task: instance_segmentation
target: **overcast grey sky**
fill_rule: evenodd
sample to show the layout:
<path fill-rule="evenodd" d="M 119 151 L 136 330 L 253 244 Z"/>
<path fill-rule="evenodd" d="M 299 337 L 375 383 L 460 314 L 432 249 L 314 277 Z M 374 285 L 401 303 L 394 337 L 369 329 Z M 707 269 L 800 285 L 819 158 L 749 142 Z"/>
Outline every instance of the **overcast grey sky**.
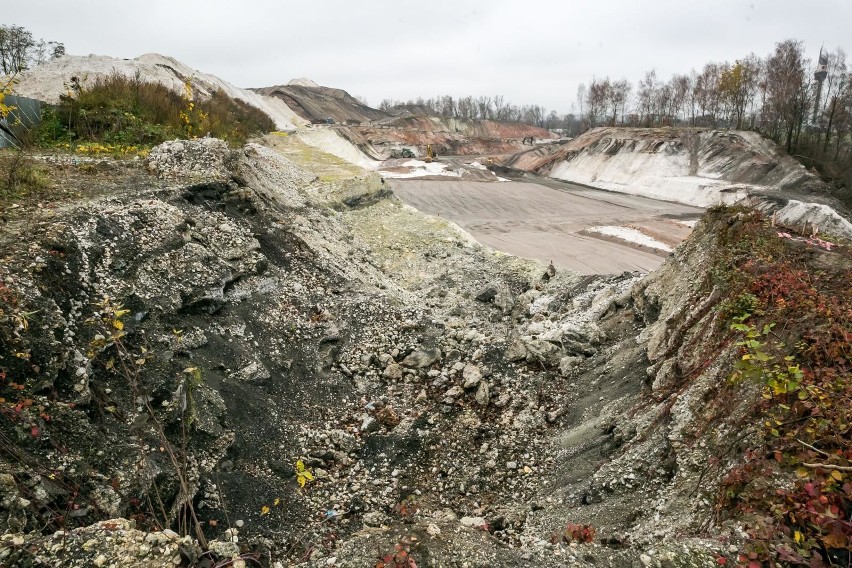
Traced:
<path fill-rule="evenodd" d="M 575 101 L 577 85 L 595 76 L 636 80 L 653 67 L 663 79 L 712 61 L 734 60 L 752 52 L 766 56 L 777 42 L 791 38 L 804 40 L 809 57 L 815 60 L 820 47 L 852 49 L 852 0 L 643 0 L 509 1 L 426 0 L 421 2 L 329 0 L 148 0 L 141 2 L 122 0 L 1 0 L 5 23 L 25 26 L 37 37 L 64 42 L 70 54 L 96 54 L 130 58 L 152 51 L 171 56 L 197 69 L 215 74 L 241 87 L 259 87 L 285 83 L 292 78 L 304 77 L 366 97 L 374 107 L 384 98 L 404 99 L 442 94 L 503 95 L 515 104 L 537 104 L 566 113 Z"/>

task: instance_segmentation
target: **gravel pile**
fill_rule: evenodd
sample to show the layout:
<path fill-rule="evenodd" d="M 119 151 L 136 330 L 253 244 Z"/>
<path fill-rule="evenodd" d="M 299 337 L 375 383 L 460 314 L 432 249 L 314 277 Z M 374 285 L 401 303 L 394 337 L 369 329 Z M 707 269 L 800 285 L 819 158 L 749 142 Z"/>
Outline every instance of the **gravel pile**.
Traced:
<path fill-rule="evenodd" d="M 224 140 L 213 138 L 203 138 L 192 140 L 176 140 L 165 142 L 153 148 L 147 159 L 147 169 L 162 179 L 181 180 L 191 179 L 220 180 L 228 179 L 230 175 L 226 166 L 226 162 L 232 151 Z"/>

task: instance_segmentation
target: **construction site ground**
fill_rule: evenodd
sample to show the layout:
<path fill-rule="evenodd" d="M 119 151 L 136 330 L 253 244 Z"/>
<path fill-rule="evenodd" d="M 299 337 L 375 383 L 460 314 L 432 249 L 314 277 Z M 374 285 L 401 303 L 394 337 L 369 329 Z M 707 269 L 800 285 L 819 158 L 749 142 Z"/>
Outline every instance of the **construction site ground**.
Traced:
<path fill-rule="evenodd" d="M 697 219 L 704 212 L 700 208 L 629 195 L 619 194 L 553 180 L 537 181 L 481 182 L 444 178 L 440 179 L 394 179 L 388 181 L 395 194 L 405 202 L 423 212 L 453 221 L 471 233 L 481 242 L 502 251 L 518 256 L 537 259 L 584 274 L 606 274 L 627 271 L 650 271 L 661 265 L 667 255 L 666 251 L 588 231 L 593 227 L 615 226 L 635 229 L 672 248 L 688 236 L 691 229 L 686 221 Z"/>
<path fill-rule="evenodd" d="M 659 266 L 667 256 L 666 251 L 589 231 L 592 227 L 617 226 L 633 228 L 674 249 L 692 230 L 685 221 L 697 219 L 704 211 L 700 208 L 635 196 L 604 191 L 576 184 L 525 174 L 512 181 L 478 181 L 494 177 L 493 173 L 464 166 L 474 157 L 442 157 L 451 170 L 465 169 L 465 179 L 442 176 L 406 179 L 386 179 L 387 184 L 402 201 L 426 214 L 438 216 L 461 226 L 481 242 L 503 252 L 522 257 L 535 259 L 583 274 L 609 274 L 630 271 L 648 272 Z M 331 182 L 366 173 L 358 167 L 303 143 L 295 136 L 268 135 L 265 142 L 296 163 L 310 167 L 324 180 Z M 401 160 L 388 160 L 385 167 L 391 167 Z M 482 174 L 481 179 L 472 174 Z"/>

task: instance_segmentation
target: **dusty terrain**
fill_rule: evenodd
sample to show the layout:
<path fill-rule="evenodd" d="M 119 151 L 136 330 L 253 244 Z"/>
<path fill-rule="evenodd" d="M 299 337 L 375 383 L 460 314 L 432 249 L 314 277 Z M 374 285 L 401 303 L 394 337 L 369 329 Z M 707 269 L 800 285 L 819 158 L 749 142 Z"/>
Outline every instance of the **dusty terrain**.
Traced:
<path fill-rule="evenodd" d="M 585 276 L 496 252 L 442 218 L 425 216 L 388 194 L 379 178 L 285 137 L 233 151 L 214 139 L 168 143 L 154 150 L 146 163 L 127 163 L 93 196 L 74 194 L 50 207 L 22 207 L 2 228 L 3 368 L 7 370 L 0 461 L 2 562 L 23 566 L 152 566 L 257 560 L 263 565 L 370 566 L 402 549 L 421 566 L 709 566 L 733 558 L 750 543 L 742 524 L 715 509 L 723 475 L 741 462 L 743 449 L 761 440 L 760 422 L 747 420 L 761 389 L 725 381 L 737 354 L 730 341 L 707 333 L 727 333 L 712 270 L 745 213 L 712 210 L 661 268 L 649 275 Z M 494 181 L 469 193 L 521 187 L 541 195 L 523 213 L 529 220 L 567 199 L 623 220 L 652 225 L 663 210 L 657 202 L 574 189 L 566 192 Z M 849 270 L 848 249 L 813 249 L 810 261 L 837 275 Z M 512 208 L 506 200 L 493 208 L 496 218 Z"/>
<path fill-rule="evenodd" d="M 486 120 L 459 119 L 431 116 L 393 117 L 372 123 L 342 129 L 341 134 L 364 151 L 385 160 L 403 149 L 409 149 L 417 156 L 424 156 L 428 144 L 440 155 L 503 155 L 515 153 L 529 147 L 523 145 L 523 139 L 531 137 L 540 142 L 554 141 L 558 137 L 544 129 L 516 122 L 501 122 Z"/>
<path fill-rule="evenodd" d="M 212 138 L 162 143 L 145 160 L 81 159 L 62 152 L 37 156 L 55 186 L 2 212 L 0 235 L 0 565 L 27 567 L 267 566 L 480 568 L 534 566 L 694 568 L 810 557 L 848 566 L 849 462 L 849 340 L 852 334 L 852 251 L 847 241 L 824 242 L 800 223 L 812 211 L 834 212 L 823 205 L 753 197 L 755 208 L 709 208 L 692 231 L 701 209 L 537 178 L 514 181 L 387 180 L 354 164 L 374 165 L 340 129 L 324 128 L 309 136 L 270 135 L 238 149 Z M 749 154 L 733 136 L 712 135 L 719 157 L 687 149 L 676 133 L 647 131 L 640 135 L 611 132 L 571 155 L 541 147 L 514 160 L 544 174 L 570 171 L 572 158 L 622 188 L 636 178 L 643 191 L 670 177 L 666 196 L 694 178 L 760 186 L 749 167 L 769 154 Z M 518 131 L 495 135 L 503 125 L 435 123 L 426 117 L 407 126 L 371 125 L 389 136 L 364 142 L 377 157 L 397 147 L 444 139 L 469 152 L 516 146 Z M 767 164 L 764 190 L 807 196 L 810 178 Z M 804 496 L 827 512 L 823 519 L 793 509 Z M 353 105 L 345 93 L 327 90 L 329 104 Z M 177 88 L 184 73 L 157 67 Z M 303 81 L 290 90 L 308 93 L 317 87 Z"/>
<path fill-rule="evenodd" d="M 661 265 L 669 253 L 620 239 L 607 238 L 585 230 L 598 226 L 628 226 L 637 228 L 671 247 L 677 246 L 690 232 L 689 226 L 679 221 L 698 219 L 703 209 L 639 197 L 622 195 L 569 184 L 556 184 L 552 187 L 530 182 L 473 182 L 445 180 L 389 180 L 389 184 L 400 199 L 425 213 L 449 219 L 471 233 L 480 241 L 508 254 L 535 259 L 582 274 L 612 274 L 628 271 L 648 272 Z"/>
<path fill-rule="evenodd" d="M 283 102 L 306 122 L 320 122 L 333 121 L 334 127 L 323 125 L 318 130 L 331 129 L 335 133 L 309 134 L 310 138 L 324 138 L 327 145 L 340 148 L 341 142 L 332 138 L 339 137 L 359 150 L 367 159 L 382 160 L 394 157 L 404 149 L 411 152 L 417 157 L 424 156 L 429 145 L 440 155 L 512 154 L 525 148 L 523 140 L 529 137 L 541 142 L 556 140 L 556 136 L 547 130 L 517 122 L 459 119 L 436 116 L 414 115 L 408 112 L 393 114 L 368 107 L 344 91 L 320 86 L 306 80 L 298 80 L 287 85 L 255 89 L 257 93 Z M 346 159 L 364 166 L 363 159 L 348 152 Z"/>

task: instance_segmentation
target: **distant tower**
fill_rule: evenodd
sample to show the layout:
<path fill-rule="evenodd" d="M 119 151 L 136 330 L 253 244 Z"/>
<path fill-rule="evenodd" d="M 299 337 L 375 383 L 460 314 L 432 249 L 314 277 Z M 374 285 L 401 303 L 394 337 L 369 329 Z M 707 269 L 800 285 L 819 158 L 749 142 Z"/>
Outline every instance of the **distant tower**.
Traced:
<path fill-rule="evenodd" d="M 817 84 L 813 111 L 812 122 L 814 125 L 818 122 L 823 84 L 827 76 L 827 72 L 828 58 L 827 54 L 823 54 L 823 51 L 821 47 L 817 69 L 814 74 L 814 78 Z"/>

